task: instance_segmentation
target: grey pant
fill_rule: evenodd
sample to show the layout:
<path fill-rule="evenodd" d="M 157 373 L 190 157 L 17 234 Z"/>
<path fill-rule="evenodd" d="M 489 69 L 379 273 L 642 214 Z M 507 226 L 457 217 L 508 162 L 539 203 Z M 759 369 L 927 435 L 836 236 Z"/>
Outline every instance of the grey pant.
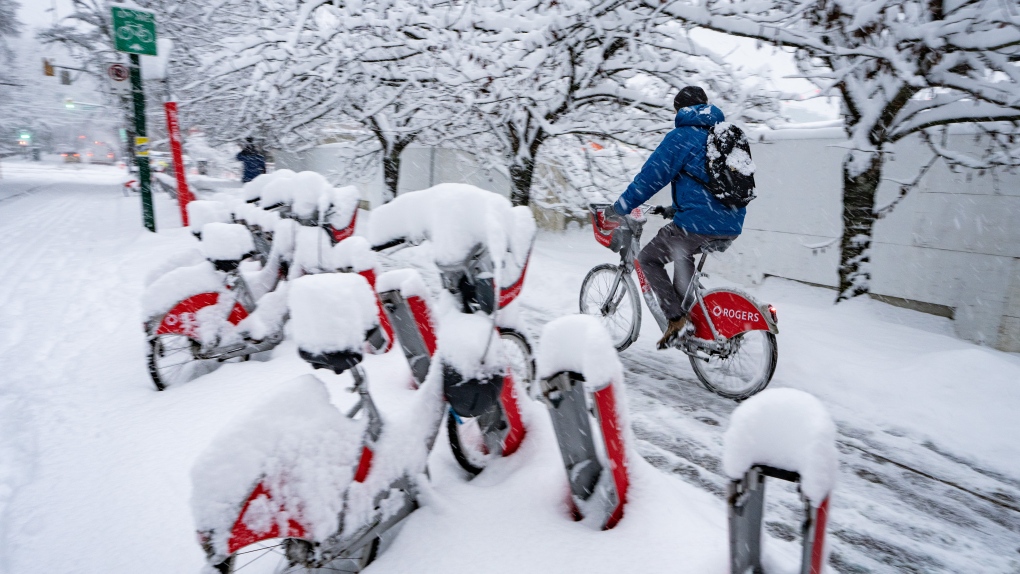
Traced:
<path fill-rule="evenodd" d="M 643 248 L 638 256 L 638 261 L 667 319 L 674 320 L 688 314 L 696 300 L 693 290 L 689 290 L 695 271 L 693 255 L 700 253 L 703 246 L 712 241 L 727 239 L 732 242 L 737 236 L 709 236 L 687 232 L 671 222 L 659 230 L 654 238 Z M 672 282 L 664 266 L 671 261 L 675 262 Z"/>

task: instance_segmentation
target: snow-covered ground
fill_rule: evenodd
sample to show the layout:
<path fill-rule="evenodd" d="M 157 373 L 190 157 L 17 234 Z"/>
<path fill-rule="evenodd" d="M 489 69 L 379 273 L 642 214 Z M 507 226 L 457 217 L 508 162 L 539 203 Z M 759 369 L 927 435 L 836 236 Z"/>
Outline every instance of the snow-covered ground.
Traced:
<path fill-rule="evenodd" d="M 179 224 L 178 209 L 166 196 L 156 195 L 158 235 L 142 231 L 138 198 L 121 195 L 123 171 L 85 166 L 42 167 L 4 162 L 0 190 L 0 553 L 0 572 L 197 572 L 203 562 L 190 509 L 190 468 L 217 433 L 295 377 L 311 372 L 288 341 L 263 360 L 229 365 L 190 383 L 156 394 L 145 370 L 140 296 L 146 272 L 196 242 Z M 839 572 L 1020 572 L 1020 387 L 1020 358 L 956 340 L 949 321 L 862 299 L 832 307 L 832 292 L 771 278 L 754 293 L 778 307 L 780 360 L 772 386 L 803 389 L 820 398 L 837 421 L 841 471 L 833 498 L 830 569 Z M 722 436 L 735 405 L 700 388 L 683 354 L 654 351 L 655 327 L 647 314 L 642 339 L 622 354 L 630 413 L 643 463 L 635 464 L 631 499 L 621 525 L 609 532 L 594 532 L 566 517 L 565 479 L 548 420 L 538 402 L 526 407 L 530 431 L 521 450 L 468 482 L 440 438 L 430 463 L 432 482 L 422 505 L 369 572 L 442 572 L 465 569 L 486 572 L 726 572 L 725 483 L 721 460 Z M 534 339 L 549 319 L 576 311 L 578 286 L 589 267 L 616 257 L 584 231 L 539 235 L 520 305 L 524 324 Z M 770 572 L 789 572 L 799 541 L 799 501 L 789 487 L 770 488 L 767 543 Z M 320 373 L 339 402 L 346 379 Z M 386 356 L 365 367 L 389 368 Z"/>

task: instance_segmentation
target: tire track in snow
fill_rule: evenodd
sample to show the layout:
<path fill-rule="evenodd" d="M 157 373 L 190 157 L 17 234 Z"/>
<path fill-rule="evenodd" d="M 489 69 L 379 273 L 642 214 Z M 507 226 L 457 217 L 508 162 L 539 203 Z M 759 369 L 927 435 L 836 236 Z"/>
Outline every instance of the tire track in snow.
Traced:
<path fill-rule="evenodd" d="M 853 573 L 883 572 L 1020 572 L 1020 514 L 1010 508 L 1020 499 L 1020 482 L 948 454 L 933 445 L 887 429 L 859 427 L 837 417 L 841 466 L 840 482 L 833 498 L 833 517 L 829 532 L 831 567 L 838 572 Z M 736 404 L 704 389 L 696 378 L 685 355 L 643 349 L 641 339 L 620 356 L 627 375 L 629 407 L 640 454 L 655 466 L 676 476 L 723 499 L 728 480 L 721 471 L 722 433 Z M 770 480 L 765 527 L 771 544 L 786 545 L 799 544 L 802 509 L 793 487 Z M 534 334 L 557 312 L 523 304 L 523 316 Z"/>

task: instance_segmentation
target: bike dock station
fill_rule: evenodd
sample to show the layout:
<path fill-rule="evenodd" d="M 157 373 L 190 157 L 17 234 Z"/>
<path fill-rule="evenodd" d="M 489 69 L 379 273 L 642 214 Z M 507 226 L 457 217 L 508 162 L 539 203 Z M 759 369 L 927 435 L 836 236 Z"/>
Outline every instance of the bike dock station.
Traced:
<path fill-rule="evenodd" d="M 724 469 L 731 479 L 727 494 L 731 572 L 735 574 L 762 574 L 762 528 L 764 523 L 766 477 L 796 483 L 804 508 L 800 574 L 821 574 L 826 559 L 824 542 L 831 495 L 836 470 L 835 427 L 821 403 L 811 395 L 791 389 L 778 389 L 764 392 L 747 401 L 734 412 L 730 428 L 724 438 Z"/>
<path fill-rule="evenodd" d="M 616 395 L 622 384 L 622 368 L 609 337 L 594 318 L 578 315 L 554 320 L 545 326 L 537 362 L 541 398 L 548 407 L 569 483 L 571 503 L 575 518 L 601 529 L 612 529 L 623 516 L 629 482 L 625 443 L 626 426 L 617 407 Z M 590 412 L 594 414 L 596 428 L 592 428 Z M 592 409 L 588 409 L 589 393 Z"/>

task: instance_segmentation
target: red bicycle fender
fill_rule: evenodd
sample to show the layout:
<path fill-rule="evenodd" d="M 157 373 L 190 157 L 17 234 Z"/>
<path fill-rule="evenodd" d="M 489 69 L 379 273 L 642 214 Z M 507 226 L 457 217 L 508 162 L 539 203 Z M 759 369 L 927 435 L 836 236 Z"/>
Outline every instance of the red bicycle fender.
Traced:
<path fill-rule="evenodd" d="M 727 339 L 748 331 L 757 330 L 769 331 L 775 333 L 777 329 L 754 301 L 743 294 L 733 290 L 719 289 L 710 291 L 704 295 L 704 302 L 718 334 Z M 691 322 L 695 329 L 694 336 L 701 339 L 713 340 L 712 332 L 706 319 L 701 305 L 696 303 L 690 314 Z"/>
<path fill-rule="evenodd" d="M 522 290 L 524 281 L 530 261 L 530 252 L 528 258 L 522 269 L 520 275 L 513 284 L 500 290 L 499 299 L 499 307 L 504 308 L 515 300 Z"/>
<path fill-rule="evenodd" d="M 333 228 L 330 224 L 330 229 L 332 237 L 332 242 L 334 245 L 339 242 L 350 237 L 354 234 L 358 211 L 356 208 L 348 226 L 342 229 Z"/>
<path fill-rule="evenodd" d="M 194 295 L 179 302 L 164 315 L 155 333 L 156 335 L 165 334 L 179 334 L 191 337 L 196 337 L 197 323 L 195 319 L 195 312 L 210 305 L 215 305 L 218 301 L 219 293 L 213 292 L 207 292 Z"/>
<path fill-rule="evenodd" d="M 227 542 L 227 553 L 232 554 L 244 547 L 260 541 L 275 538 L 305 538 L 309 529 L 293 518 L 288 518 L 286 532 L 282 532 L 278 520 L 273 520 L 271 527 L 263 532 L 253 532 L 244 522 L 244 517 L 250 505 L 260 497 L 264 497 L 270 504 L 273 500 L 272 493 L 261 479 L 242 506 L 239 514 L 233 526 Z"/>
<path fill-rule="evenodd" d="M 524 438 L 526 432 L 521 415 L 519 403 L 519 398 L 513 376 L 508 367 L 500 394 L 500 399 L 509 428 L 503 443 L 503 456 L 508 456 L 516 452 Z"/>

